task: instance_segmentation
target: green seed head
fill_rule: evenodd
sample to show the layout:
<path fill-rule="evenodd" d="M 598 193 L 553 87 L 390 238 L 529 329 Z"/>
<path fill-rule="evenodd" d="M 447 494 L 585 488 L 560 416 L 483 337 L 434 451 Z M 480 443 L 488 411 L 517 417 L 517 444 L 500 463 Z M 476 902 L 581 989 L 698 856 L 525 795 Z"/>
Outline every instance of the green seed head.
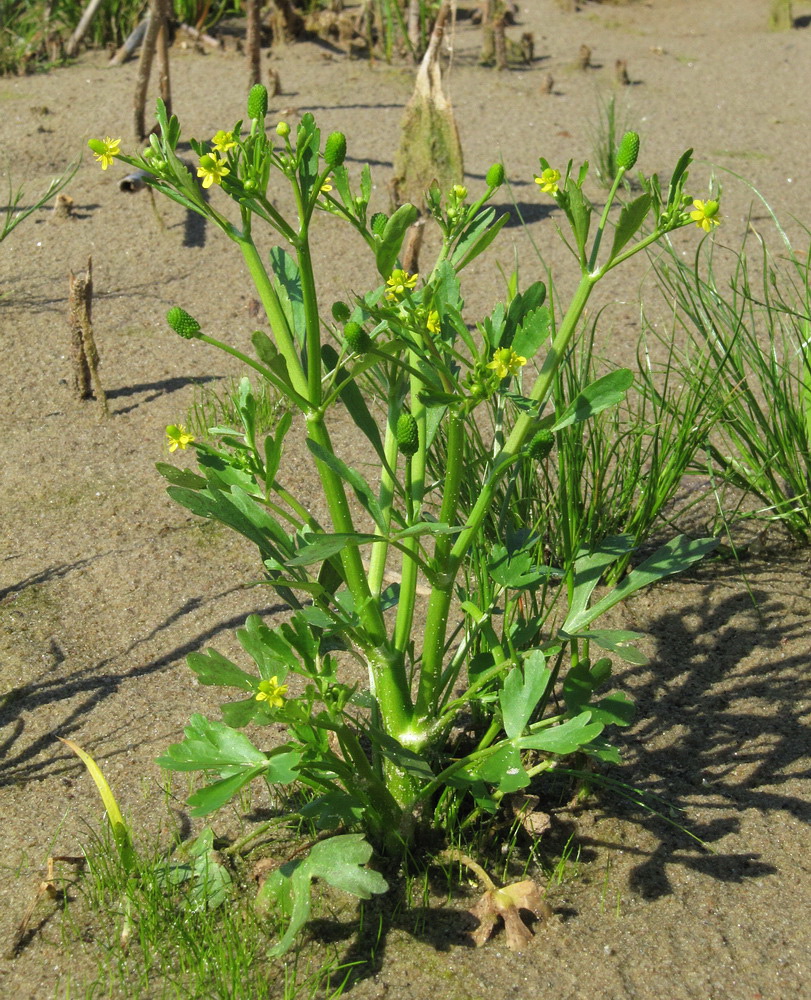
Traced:
<path fill-rule="evenodd" d="M 249 119 L 264 119 L 267 113 L 268 107 L 268 95 L 266 87 L 261 84 L 256 84 L 251 88 L 247 103 L 247 108 Z"/>
<path fill-rule="evenodd" d="M 500 163 L 495 163 L 489 169 L 486 176 L 486 182 L 489 188 L 497 188 L 503 184 L 505 177 L 504 166 Z"/>
<path fill-rule="evenodd" d="M 370 338 L 366 331 L 356 322 L 348 322 L 344 328 L 344 336 L 345 342 L 349 350 L 354 353 L 364 353 L 370 347 Z"/>
<path fill-rule="evenodd" d="M 385 213 L 378 212 L 373 214 L 370 225 L 372 231 L 375 235 L 382 236 L 383 231 L 388 220 L 388 218 Z"/>
<path fill-rule="evenodd" d="M 549 429 L 542 429 L 535 434 L 531 440 L 527 450 L 530 457 L 537 461 L 542 461 L 546 459 L 551 451 L 554 443 L 554 435 Z"/>
<path fill-rule="evenodd" d="M 639 153 L 640 139 L 638 133 L 631 131 L 625 133 L 618 148 L 616 159 L 617 167 L 627 170 L 631 169 L 635 164 Z"/>
<path fill-rule="evenodd" d="M 346 323 L 350 316 L 350 310 L 346 303 L 340 300 L 333 302 L 332 309 L 332 317 L 338 322 Z"/>
<path fill-rule="evenodd" d="M 326 141 L 324 149 L 324 157 L 325 161 L 330 168 L 334 168 L 343 164 L 346 154 L 346 138 L 344 134 L 336 131 L 330 134 Z"/>
<path fill-rule="evenodd" d="M 417 422 L 411 413 L 407 411 L 403 411 L 399 416 L 396 429 L 396 438 L 399 449 L 405 456 L 413 456 L 417 451 L 419 447 L 419 435 Z"/>
<path fill-rule="evenodd" d="M 184 310 L 178 307 L 173 307 L 167 313 L 167 322 L 171 329 L 181 336 L 187 339 L 194 339 L 200 336 L 201 327 L 199 323 Z"/>

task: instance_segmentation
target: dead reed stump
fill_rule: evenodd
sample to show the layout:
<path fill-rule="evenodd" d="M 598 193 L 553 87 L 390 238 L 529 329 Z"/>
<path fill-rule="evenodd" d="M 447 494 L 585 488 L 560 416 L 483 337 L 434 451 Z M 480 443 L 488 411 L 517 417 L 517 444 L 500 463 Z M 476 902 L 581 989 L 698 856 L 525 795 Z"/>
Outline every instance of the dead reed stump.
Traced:
<path fill-rule="evenodd" d="M 76 274 L 69 272 L 69 314 L 68 318 L 71 338 L 71 357 L 73 365 L 73 382 L 75 391 L 79 399 L 96 398 L 100 405 L 103 417 L 109 416 L 107 397 L 101 383 L 98 371 L 99 360 L 92 329 L 91 315 L 93 290 L 92 281 L 92 257 L 88 257 L 86 272 Z"/>

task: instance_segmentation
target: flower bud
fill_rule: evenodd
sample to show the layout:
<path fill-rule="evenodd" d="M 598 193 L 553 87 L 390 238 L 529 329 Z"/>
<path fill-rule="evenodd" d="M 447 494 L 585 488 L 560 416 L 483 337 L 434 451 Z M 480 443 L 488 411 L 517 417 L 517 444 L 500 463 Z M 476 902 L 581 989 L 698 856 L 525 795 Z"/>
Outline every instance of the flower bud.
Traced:
<path fill-rule="evenodd" d="M 166 319 L 169 326 L 178 334 L 187 339 L 193 339 L 200 336 L 201 327 L 199 323 L 184 310 L 178 307 L 172 307 L 167 313 Z"/>
<path fill-rule="evenodd" d="M 268 107 L 268 95 L 266 87 L 261 84 L 256 84 L 250 89 L 247 105 L 248 117 L 253 120 L 258 119 L 264 119 L 267 113 Z"/>
<path fill-rule="evenodd" d="M 353 353 L 363 353 L 368 350 L 370 343 L 370 339 L 368 334 L 357 322 L 348 322 L 344 328 L 344 336 L 345 342 L 349 350 Z"/>
<path fill-rule="evenodd" d="M 289 124 L 285 121 L 280 121 L 276 127 L 276 132 L 280 137 L 285 138 L 290 134 L 291 129 Z"/>
<path fill-rule="evenodd" d="M 486 175 L 486 182 L 489 188 L 496 188 L 500 186 L 504 183 L 505 175 L 504 166 L 500 163 L 494 163 L 489 169 Z"/>
<path fill-rule="evenodd" d="M 640 139 L 638 133 L 631 131 L 625 133 L 619 145 L 616 157 L 616 163 L 618 168 L 629 170 L 635 165 L 639 153 Z"/>
<path fill-rule="evenodd" d="M 405 456 L 413 456 L 417 451 L 419 447 L 419 435 L 417 422 L 412 414 L 407 411 L 403 411 L 399 416 L 396 428 L 396 438 L 399 449 Z"/>
<path fill-rule="evenodd" d="M 350 309 L 345 302 L 338 300 L 333 303 L 332 308 L 332 316 L 336 321 L 345 323 L 350 318 Z"/>
<path fill-rule="evenodd" d="M 330 134 L 326 141 L 324 149 L 324 157 L 325 161 L 330 168 L 334 168 L 340 166 L 344 161 L 346 154 L 346 138 L 344 134 L 336 131 Z"/>
<path fill-rule="evenodd" d="M 388 218 L 385 213 L 378 212 L 373 214 L 370 225 L 371 230 L 375 235 L 382 236 L 386 224 L 388 220 Z"/>
<path fill-rule="evenodd" d="M 541 429 L 533 437 L 530 442 L 527 450 L 529 457 L 537 461 L 542 461 L 546 459 L 551 451 L 554 443 L 554 435 L 549 429 Z"/>

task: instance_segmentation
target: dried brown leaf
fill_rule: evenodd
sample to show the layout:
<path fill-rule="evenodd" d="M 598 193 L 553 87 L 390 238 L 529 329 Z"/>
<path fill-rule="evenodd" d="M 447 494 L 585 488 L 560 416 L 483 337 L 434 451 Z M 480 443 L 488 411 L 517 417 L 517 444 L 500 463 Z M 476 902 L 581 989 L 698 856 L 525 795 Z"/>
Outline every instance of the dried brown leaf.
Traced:
<path fill-rule="evenodd" d="M 479 926 L 471 934 L 476 947 L 481 947 L 495 932 L 499 919 L 504 923 L 507 947 L 511 950 L 522 951 L 531 941 L 534 935 L 532 931 L 522 918 L 521 911 L 528 911 L 540 921 L 548 919 L 552 914 L 551 909 L 542 896 L 535 882 L 529 879 L 500 888 L 487 889 L 476 904 L 469 911 L 479 922 Z"/>

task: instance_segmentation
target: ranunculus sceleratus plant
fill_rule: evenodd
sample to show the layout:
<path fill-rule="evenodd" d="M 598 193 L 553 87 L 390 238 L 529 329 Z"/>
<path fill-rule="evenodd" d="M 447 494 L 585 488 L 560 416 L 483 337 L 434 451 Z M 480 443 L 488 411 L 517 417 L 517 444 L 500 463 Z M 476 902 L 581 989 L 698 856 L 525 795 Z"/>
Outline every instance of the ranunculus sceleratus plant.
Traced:
<path fill-rule="evenodd" d="M 553 382 L 594 287 L 609 271 L 675 229 L 694 223 L 708 232 L 718 221 L 718 203 L 691 200 L 684 192 L 691 150 L 679 160 L 666 192 L 653 175 L 635 200 L 615 206 L 623 175 L 635 165 L 639 138 L 628 132 L 619 150 L 617 175 L 598 220 L 583 189 L 588 167 L 560 172 L 541 158 L 537 183 L 567 219 L 580 272 L 579 286 L 559 321 L 545 303 L 544 283 L 535 281 L 471 329 L 463 315 L 460 275 L 491 243 L 507 219 L 486 204 L 505 178 L 500 164 L 489 169 L 483 191 L 474 199 L 463 186 L 428 192 L 428 208 L 443 237 L 436 262 L 420 276 L 404 271 L 398 255 L 418 209 L 406 204 L 389 216 L 370 212 L 371 178 L 365 165 L 355 187 L 345 166 L 346 138 L 335 131 L 325 141 L 308 113 L 294 131 L 283 121 L 266 134 L 267 93 L 257 86 L 248 98 L 248 122 L 191 145 L 198 159 L 196 175 L 176 156 L 180 125 L 158 102 L 160 133 L 141 156 L 125 156 L 113 138 L 89 143 L 104 169 L 114 158 L 146 172 L 153 188 L 220 227 L 240 249 L 266 313 L 271 334 L 253 334 L 254 358 L 204 333 L 200 323 L 179 307 L 169 311 L 168 323 L 181 336 L 202 341 L 236 356 L 275 388 L 288 404 L 273 432 L 258 440 L 250 382 L 244 378 L 238 404 L 242 427 L 223 430 L 217 445 L 193 441 L 181 426 L 169 428 L 173 446 L 196 448 L 200 474 L 160 464 L 173 498 L 194 513 L 226 523 L 258 545 L 268 580 L 292 611 L 282 622 L 267 622 L 253 614 L 236 636 L 253 665 L 247 670 L 211 649 L 188 657 L 200 683 L 236 688 L 244 697 L 222 706 L 223 722 L 194 715 L 182 740 L 159 759 L 166 769 L 203 772 L 209 781 L 189 800 L 199 816 L 216 810 L 257 777 L 273 786 L 297 782 L 311 790 L 305 813 L 338 840 L 320 842 L 310 868 L 293 862 L 264 883 L 262 902 L 284 907 L 292 920 L 281 951 L 304 920 L 294 882 L 320 875 L 362 896 L 385 889 L 383 879 L 361 867 L 373 850 L 402 856 L 421 824 L 438 825 L 448 816 L 494 814 L 502 799 L 577 750 L 609 762 L 618 756 L 603 734 L 607 726 L 628 724 L 632 705 L 622 692 L 597 694 L 608 683 L 612 662 L 604 651 L 640 663 L 635 633 L 594 627 L 601 614 L 644 585 L 688 566 L 708 551 L 712 541 L 677 538 L 639 565 L 598 601 L 592 597 L 604 570 L 628 551 L 629 540 L 615 536 L 560 570 L 538 564 L 537 534 L 509 531 L 509 479 L 520 460 L 544 461 L 555 432 L 620 401 L 632 382 L 630 371 L 616 371 L 592 383 L 559 412 L 547 412 Z M 336 301 L 329 321 L 320 308 L 310 244 L 311 227 L 317 212 L 329 213 L 355 230 L 374 259 L 381 282 L 349 305 Z M 330 522 L 316 521 L 308 498 L 290 492 L 283 451 L 298 410 Z M 376 480 L 333 448 L 329 421 L 339 409 L 354 421 L 379 473 Z M 555 627 L 545 627 L 548 612 L 526 597 L 555 580 L 568 609 Z M 285 738 L 262 748 L 240 731 L 249 724 L 285 726 Z M 503 505 L 504 538 L 496 545 L 483 532 L 496 496 Z M 466 587 L 477 566 L 488 576 L 488 602 L 479 607 Z M 274 191 L 282 179 L 292 190 L 296 214 L 288 219 L 274 204 Z M 270 226 L 279 241 L 264 258 L 252 235 L 257 225 Z M 460 510 L 460 483 L 477 475 L 477 499 Z M 481 454 L 482 407 L 496 429 L 486 454 Z M 441 445 L 444 476 L 429 476 L 429 452 Z M 359 683 L 349 661 L 363 664 L 369 682 Z M 431 594 L 417 616 L 418 588 Z"/>

